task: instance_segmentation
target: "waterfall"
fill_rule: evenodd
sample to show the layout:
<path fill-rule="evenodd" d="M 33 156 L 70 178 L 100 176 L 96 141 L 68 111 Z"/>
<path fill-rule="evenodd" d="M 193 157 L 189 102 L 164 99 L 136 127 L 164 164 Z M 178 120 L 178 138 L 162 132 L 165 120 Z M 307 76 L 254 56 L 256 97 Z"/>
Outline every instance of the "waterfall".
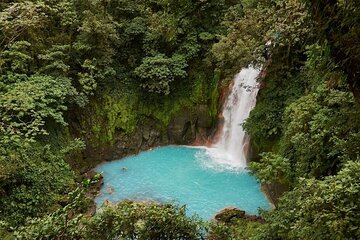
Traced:
<path fill-rule="evenodd" d="M 246 167 L 247 163 L 246 159 L 249 148 L 249 138 L 246 134 L 241 125 L 248 117 L 256 102 L 256 97 L 259 89 L 257 79 L 260 73 L 260 70 L 253 67 L 249 67 L 241 70 L 240 74 L 237 74 L 234 80 L 231 91 L 228 96 L 224 104 L 222 113 L 224 122 L 218 140 L 207 152 L 216 163 L 231 169 L 242 169 Z"/>

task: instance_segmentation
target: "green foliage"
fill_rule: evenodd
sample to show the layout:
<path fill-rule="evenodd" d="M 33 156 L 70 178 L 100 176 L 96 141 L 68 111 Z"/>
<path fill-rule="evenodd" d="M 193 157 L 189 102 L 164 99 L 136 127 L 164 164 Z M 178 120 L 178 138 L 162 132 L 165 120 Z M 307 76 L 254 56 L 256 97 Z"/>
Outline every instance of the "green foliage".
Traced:
<path fill-rule="evenodd" d="M 73 192 L 72 202 L 54 213 L 43 219 L 34 219 L 25 226 L 19 229 L 15 232 L 15 236 L 19 239 L 52 239 L 56 238 L 67 239 L 161 239 L 200 239 L 204 238 L 205 230 L 201 221 L 195 217 L 190 218 L 186 216 L 185 207 L 180 207 L 170 204 L 161 205 L 153 203 L 139 203 L 128 201 L 123 201 L 116 205 L 112 206 L 103 207 L 102 211 L 90 218 L 80 214 L 69 219 L 69 212 L 76 211 L 83 202 L 83 198 L 78 192 L 76 196 Z"/>
<path fill-rule="evenodd" d="M 216 121 L 217 119 L 219 108 L 219 104 L 220 94 L 218 89 L 220 74 L 219 72 L 215 72 L 214 78 L 213 79 L 211 92 L 210 97 L 210 115 L 213 119 L 213 121 Z"/>
<path fill-rule="evenodd" d="M 242 67 L 254 62 L 264 63 L 265 42 L 272 42 L 267 51 L 280 51 L 279 54 L 287 61 L 295 55 L 290 54 L 295 50 L 293 47 L 303 43 L 313 35 L 312 30 L 311 17 L 304 2 L 300 0 L 287 1 L 281 0 L 277 1 L 244 1 L 243 7 L 232 8 L 230 12 L 233 16 L 237 10 L 237 15 L 245 15 L 241 18 L 230 22 L 225 20 L 224 24 L 229 26 L 227 35 L 221 37 L 220 41 L 213 45 L 212 52 L 213 56 L 216 60 L 218 68 L 223 71 L 226 78 L 232 77 Z"/>
<path fill-rule="evenodd" d="M 12 227 L 16 227 L 24 223 L 27 217 L 40 217 L 56 208 L 59 203 L 63 201 L 64 195 L 72 189 L 74 185 L 74 174 L 67 163 L 63 160 L 67 154 L 75 150 L 83 147 L 83 143 L 78 140 L 59 151 L 55 151 L 48 145 L 42 146 L 38 144 L 33 144 L 29 146 L 23 145 L 22 147 L 13 150 L 0 148 L 0 159 L 0 221 L 4 221 Z"/>
<path fill-rule="evenodd" d="M 251 135 L 257 151 L 274 151 L 261 154 L 261 159 L 249 167 L 262 183 L 284 184 L 291 190 L 283 197 L 275 210 L 264 214 L 268 223 L 262 226 L 258 223 L 240 221 L 227 225 L 212 225 L 209 237 L 218 239 L 359 239 L 359 161 L 349 161 L 359 158 L 360 120 L 357 98 L 359 90 L 359 6 L 353 1 L 251 0 L 235 1 L 219 0 L 195 1 L 160 0 L 156 1 L 100 0 L 48 0 L 43 1 L 1 1 L 0 7 L 0 238 L 9 237 L 9 230 L 16 228 L 15 237 L 26 239 L 97 239 L 101 238 L 150 239 L 202 239 L 206 230 L 197 218 L 186 218 L 184 207 L 165 205 L 124 202 L 112 207 L 107 207 L 93 217 L 81 215 L 84 209 L 83 195 L 79 190 L 68 194 L 74 187 L 74 174 L 64 160 L 72 157 L 71 153 L 84 147 L 80 140 L 68 146 L 64 143 L 71 139 L 70 134 L 65 133 L 67 139 L 63 142 L 52 129 L 67 125 L 68 118 L 80 131 L 79 135 L 91 138 L 90 145 L 96 146 L 113 142 L 117 133 L 131 134 L 141 124 L 150 119 L 156 123 L 158 128 L 164 130 L 178 112 L 184 109 L 194 110 L 197 104 L 207 105 L 213 119 L 217 116 L 219 94 L 218 87 L 221 79 L 228 79 L 242 67 L 251 63 L 263 66 L 262 88 L 258 97 L 258 103 L 244 126 Z M 93 184 L 89 179 L 84 186 Z"/>
<path fill-rule="evenodd" d="M 233 220 L 230 224 L 218 223 L 212 223 L 210 226 L 209 234 L 209 238 L 207 239 L 216 240 L 243 240 L 252 239 L 258 234 L 258 230 L 259 228 L 262 224 L 257 222 L 245 220 L 243 219 L 239 219 L 237 220 Z"/>
<path fill-rule="evenodd" d="M 45 62 L 44 65 L 40 70 L 40 72 L 42 72 L 46 74 L 57 76 L 67 76 L 68 73 L 70 69 L 70 67 L 68 64 L 69 60 L 69 56 L 66 54 L 70 51 L 70 46 L 68 45 L 54 45 L 43 54 L 39 55 L 39 58 Z"/>
<path fill-rule="evenodd" d="M 265 64 L 264 77 L 257 104 L 244 126 L 251 135 L 257 151 L 273 151 L 269 153 L 263 153 L 259 162 L 251 163 L 250 168 L 263 183 L 284 184 L 289 187 L 289 192 L 282 197 L 274 210 L 264 214 L 267 222 L 253 238 L 258 239 L 358 239 L 359 235 L 357 212 L 359 204 L 359 186 L 357 173 L 359 166 L 358 158 L 359 154 L 359 107 L 357 102 L 358 88 L 354 82 L 357 76 L 358 60 L 356 49 L 352 55 L 349 50 L 355 45 L 345 43 L 344 39 L 350 40 L 358 30 L 355 26 L 357 9 L 352 1 L 311 1 L 307 4 L 303 1 L 281 1 L 260 1 L 256 4 L 245 4 L 245 13 L 246 21 L 239 21 L 240 26 L 229 32 L 228 36 L 214 46 L 215 55 L 219 58 L 219 67 L 231 65 L 227 60 L 251 59 L 250 55 L 236 53 L 232 56 L 221 55 L 223 50 L 232 45 L 233 48 L 245 42 L 244 46 L 251 46 L 251 41 L 246 41 L 246 37 L 256 38 L 255 34 L 250 32 L 240 36 L 240 31 L 245 24 L 254 20 L 254 27 L 247 26 L 254 31 L 260 26 L 266 37 L 263 41 L 271 40 L 270 52 L 264 54 L 272 58 Z M 260 39 L 249 48 L 262 50 Z M 246 7 L 259 11 L 255 14 L 247 14 Z M 241 37 L 243 42 L 234 40 Z M 257 14 L 260 10 L 264 14 Z"/>
<path fill-rule="evenodd" d="M 187 73 L 184 69 L 188 66 L 187 65 L 184 57 L 180 55 L 175 55 L 168 59 L 165 55 L 159 54 L 154 57 L 150 57 L 144 58 L 143 62 L 140 66 L 135 69 L 135 74 L 142 80 L 141 87 L 145 88 L 150 92 L 162 93 L 166 95 L 170 94 L 170 83 L 177 79 L 186 77 Z"/>
<path fill-rule="evenodd" d="M 317 36 L 321 41 L 321 43 L 326 43 L 329 45 L 331 56 L 337 65 L 345 72 L 348 77 L 348 81 L 355 85 L 358 90 L 359 76 L 358 67 L 360 63 L 360 52 L 359 43 L 357 40 L 360 32 L 360 28 L 357 23 L 360 19 L 360 8 L 358 2 L 354 0 L 345 1 L 341 0 L 335 0 L 331 1 L 309 1 L 309 8 L 313 17 L 317 31 Z"/>
<path fill-rule="evenodd" d="M 18 228 L 16 230 L 13 234 L 16 239 L 81 239 L 83 232 L 84 227 L 83 222 L 88 218 L 84 218 L 83 211 L 85 207 L 89 204 L 82 189 L 77 187 L 74 191 L 69 192 L 68 196 L 69 203 L 50 214 L 42 218 L 34 218 L 26 222 L 26 225 Z"/>
<path fill-rule="evenodd" d="M 90 128 L 99 134 L 106 132 L 106 136 L 100 139 L 113 139 L 115 129 L 124 129 L 128 134 L 135 128 L 139 117 L 153 115 L 163 124 L 169 123 L 173 114 L 183 106 L 189 106 L 198 103 L 204 104 L 210 102 L 207 93 L 214 90 L 209 87 L 213 78 L 213 67 L 209 64 L 201 64 L 213 42 L 217 41 L 215 35 L 223 30 L 219 27 L 225 11 L 234 3 L 225 1 L 210 1 L 194 3 L 190 1 L 155 1 L 147 2 L 83 0 L 79 1 L 62 0 L 57 2 L 51 1 L 24 1 L 2 4 L 0 21 L 1 31 L 0 71 L 2 75 L 1 92 L 10 92 L 10 86 L 18 86 L 11 92 L 25 91 L 29 90 L 19 88 L 18 84 L 28 88 L 35 88 L 34 84 L 28 85 L 22 82 L 34 82 L 33 78 L 37 79 L 36 83 L 40 89 L 34 92 L 43 94 L 50 99 L 57 98 L 58 106 L 51 106 L 57 109 L 47 108 L 48 114 L 36 115 L 39 109 L 27 109 L 32 112 L 28 123 L 28 113 L 22 113 L 26 119 L 21 119 L 19 124 L 16 119 L 9 117 L 9 112 L 3 111 L 5 123 L 1 126 L 6 135 L 19 136 L 18 132 L 30 139 L 42 134 L 46 134 L 46 122 L 54 120 L 64 125 L 63 112 L 70 106 L 70 114 L 76 114 L 72 103 L 84 108 L 89 102 L 89 98 L 96 93 L 92 100 L 105 98 L 105 110 L 95 102 L 101 115 Z M 126 93 L 114 101 L 110 101 L 105 97 L 115 92 Z M 134 105 L 145 99 L 151 106 L 142 106 L 139 112 Z M 58 95 L 54 96 L 50 89 L 56 89 Z M 163 111 L 171 109 L 172 113 L 168 115 Z M 108 121 L 111 126 L 105 126 L 106 130 L 101 130 Z M 164 94 L 169 95 L 165 100 L 161 99 Z M 171 88 L 176 91 L 170 97 Z M 39 78 L 44 78 L 41 84 Z M 216 102 L 217 98 L 210 101 Z M 193 86 L 197 87 L 192 91 Z"/>
<path fill-rule="evenodd" d="M 9 3 L 7 4 L 6 8 L 3 9 L 0 14 L 0 21 L 1 31 L 3 34 L 1 37 L 1 44 L 3 50 L 3 46 L 10 45 L 15 41 L 19 39 L 23 39 L 26 37 L 30 37 L 40 33 L 44 29 L 46 25 L 47 17 L 46 5 L 42 2 L 22 1 L 23 2 Z"/>
<path fill-rule="evenodd" d="M 39 1 L 24 1 L 3 4 L 0 19 L 0 23 L 2 35 L 0 41 L 2 53 L 0 60 L 0 71 L 5 72 L 9 70 L 18 71 L 31 75 L 40 71 L 47 75 L 70 78 L 78 92 L 77 103 L 82 107 L 88 101 L 87 97 L 93 93 L 96 88 L 109 89 L 109 82 L 121 88 L 121 83 L 130 81 L 134 85 L 142 85 L 146 91 L 168 93 L 170 88 L 168 82 L 174 82 L 172 85 L 181 85 L 181 82 L 175 84 L 175 80 L 184 78 L 187 74 L 185 68 L 192 64 L 191 60 L 196 59 L 200 62 L 205 58 L 210 46 L 216 41 L 216 34 L 224 30 L 219 26 L 227 8 L 235 4 L 224 0 L 200 2 L 184 1 L 139 1 L 133 2 L 124 0 L 120 1 L 112 1 L 86 0 L 78 1 L 62 0 L 57 2 Z M 145 81 L 139 83 L 139 78 Z"/>
<path fill-rule="evenodd" d="M 35 136 L 42 134 L 46 134 L 44 127 L 46 119 L 52 119 L 60 124 L 65 125 L 64 119 L 62 114 L 67 108 L 65 104 L 66 98 L 74 94 L 74 90 L 69 80 L 68 79 L 60 78 L 55 79 L 49 76 L 33 76 L 24 81 L 20 81 L 4 87 L 0 98 L 0 107 L 1 111 L 0 115 L 1 119 L 0 134 L 2 144 L 8 144 L 13 141 L 20 142 L 22 138 L 33 140 Z"/>
<path fill-rule="evenodd" d="M 8 50 L 2 51 L 0 55 L 1 59 L 1 60 L 0 64 L 1 68 L 7 67 L 13 72 L 21 73 L 25 73 L 29 70 L 28 67 L 29 63 L 34 60 L 31 56 L 29 52 L 29 47 L 32 45 L 28 42 L 26 41 L 16 41 L 18 42 L 11 43 Z"/>
<path fill-rule="evenodd" d="M 284 137 L 284 153 L 291 159 L 293 167 L 297 176 L 306 176 L 309 174 L 316 177 L 334 174 L 338 171 L 343 162 L 357 157 L 359 153 L 357 142 L 359 127 L 359 113 L 358 108 L 354 101 L 353 95 L 349 92 L 337 90 L 329 89 L 322 85 L 313 93 L 303 97 L 289 106 L 285 113 L 287 117 L 285 120 L 286 130 Z"/>
<path fill-rule="evenodd" d="M 179 207 L 169 204 L 162 205 L 147 203 L 139 203 L 124 201 L 113 207 L 104 208 L 102 213 L 97 214 L 89 223 L 85 232 L 86 239 L 96 239 L 100 238 L 111 239 L 115 238 L 130 239 L 200 239 L 202 234 L 201 220 L 194 218 L 188 218 L 185 213 L 185 207 Z"/>
<path fill-rule="evenodd" d="M 289 180 L 291 173 L 290 164 L 289 160 L 278 155 L 268 152 L 270 153 L 262 153 L 261 158 L 259 162 L 251 162 L 249 168 L 252 172 L 260 181 L 261 183 L 266 184 L 276 183 L 285 184 L 289 184 Z"/>
<path fill-rule="evenodd" d="M 359 239 L 360 233 L 358 213 L 360 209 L 360 204 L 359 200 L 360 192 L 360 161 L 354 162 L 350 161 L 344 167 L 336 176 L 327 177 L 323 180 L 307 179 L 309 180 L 302 179 L 298 184 L 296 188 L 282 197 L 277 210 L 266 214 L 265 216 L 267 223 L 261 227 L 260 234 L 254 239 L 327 239 Z"/>
<path fill-rule="evenodd" d="M 316 44 L 310 45 L 306 47 L 306 51 L 307 59 L 304 65 L 304 76 L 307 80 L 310 90 L 313 91 L 320 85 L 327 82 L 328 86 L 333 87 L 339 87 L 346 88 L 346 78 L 344 74 L 340 71 L 334 62 L 331 58 L 330 53 L 330 49 L 328 45 L 319 45 L 317 42 Z"/>
<path fill-rule="evenodd" d="M 291 81 L 287 81 L 289 76 L 283 74 L 283 72 L 275 66 L 270 65 L 267 70 L 267 75 L 263 80 L 263 89 L 261 89 L 257 98 L 257 104 L 247 120 L 244 125 L 245 130 L 251 134 L 254 145 L 258 151 L 276 151 L 279 139 L 282 135 L 284 130 L 283 121 L 285 108 L 291 103 L 299 98 L 305 91 L 304 83 L 300 77 L 296 76 L 291 76 Z"/>

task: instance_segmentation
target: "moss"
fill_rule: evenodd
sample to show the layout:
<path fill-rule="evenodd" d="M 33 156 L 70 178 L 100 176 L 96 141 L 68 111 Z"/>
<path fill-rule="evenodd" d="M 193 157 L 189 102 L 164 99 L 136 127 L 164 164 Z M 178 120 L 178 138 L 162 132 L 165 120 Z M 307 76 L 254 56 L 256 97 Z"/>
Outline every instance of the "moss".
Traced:
<path fill-rule="evenodd" d="M 107 95 L 104 96 L 104 103 L 103 110 L 106 116 L 107 122 L 107 132 L 108 140 L 113 141 L 116 129 L 122 129 L 125 133 L 129 134 L 133 132 L 137 125 L 137 121 L 138 113 L 134 107 L 137 103 L 137 99 L 133 99 L 125 95 L 120 97 L 116 96 L 115 97 Z"/>
<path fill-rule="evenodd" d="M 137 98 L 132 98 L 126 95 L 122 95 L 104 94 L 102 97 L 92 101 L 82 113 L 80 119 L 80 124 L 83 131 L 79 134 L 84 138 L 86 135 L 91 145 L 96 146 L 100 143 L 102 144 L 109 143 L 113 143 L 116 131 L 119 130 L 129 134 L 133 133 L 137 126 L 139 113 L 136 108 L 137 102 Z"/>
<path fill-rule="evenodd" d="M 209 103 L 210 109 L 210 115 L 213 120 L 213 122 L 217 122 L 215 121 L 217 120 L 220 107 L 219 104 L 219 100 L 220 96 L 219 89 L 220 76 L 221 76 L 220 72 L 215 72 L 211 86 L 211 90 L 210 105 Z"/>
<path fill-rule="evenodd" d="M 187 109 L 196 111 L 195 110 L 196 106 L 190 99 L 184 98 L 175 98 L 177 99 L 166 98 L 161 104 L 149 106 L 150 105 L 143 105 L 141 112 L 142 115 L 152 119 L 155 119 L 158 127 L 161 129 L 165 130 L 169 125 L 173 119 L 182 109 Z"/>
<path fill-rule="evenodd" d="M 208 76 L 203 72 L 199 72 L 193 77 L 195 78 L 194 80 L 190 98 L 191 103 L 196 104 L 202 104 L 206 103 L 209 95 L 208 92 L 207 81 L 208 79 L 207 78 Z"/>
<path fill-rule="evenodd" d="M 101 132 L 101 126 L 99 125 L 93 125 L 91 129 L 91 130 L 96 136 L 100 136 Z"/>
<path fill-rule="evenodd" d="M 155 96 L 143 95 L 142 92 L 135 89 L 129 90 L 132 86 L 124 86 L 120 88 L 103 91 L 100 95 L 91 99 L 90 103 L 79 116 L 81 128 L 83 131 L 80 135 L 87 138 L 89 143 L 94 147 L 99 147 L 99 144 L 108 146 L 114 144 L 117 131 L 128 135 L 132 134 L 139 126 L 147 124 L 151 121 L 159 130 L 165 132 L 172 120 L 181 110 L 185 109 L 196 112 L 197 106 L 201 104 L 209 106 L 209 113 L 215 123 L 219 109 L 218 98 L 219 100 L 218 83 L 221 75 L 217 72 L 214 76 L 211 71 L 207 71 L 195 69 L 189 73 L 189 77 L 178 89 L 174 90 L 173 94 L 166 96 Z"/>
<path fill-rule="evenodd" d="M 218 97 L 219 95 L 217 87 L 217 81 L 219 81 L 219 78 L 213 78 L 209 85 L 209 75 L 204 72 L 196 72 L 192 72 L 189 80 L 190 82 L 180 90 L 177 92 L 182 94 L 172 96 L 168 96 L 164 97 L 158 102 L 156 104 L 150 105 L 146 103 L 142 103 L 139 110 L 140 114 L 156 120 L 158 121 L 158 126 L 162 129 L 166 128 L 170 124 L 171 120 L 175 117 L 177 113 L 183 109 L 187 109 L 195 113 L 197 105 L 202 104 L 206 105 L 213 104 L 211 111 L 215 113 L 211 115 L 216 117 L 218 110 Z"/>

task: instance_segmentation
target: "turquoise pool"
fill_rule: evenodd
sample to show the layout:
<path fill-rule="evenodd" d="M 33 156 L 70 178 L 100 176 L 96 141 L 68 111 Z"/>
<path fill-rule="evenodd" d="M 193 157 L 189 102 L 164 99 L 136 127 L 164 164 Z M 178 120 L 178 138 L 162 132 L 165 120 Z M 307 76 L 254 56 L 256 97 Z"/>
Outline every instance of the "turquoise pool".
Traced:
<path fill-rule="evenodd" d="M 95 169 L 104 175 L 104 184 L 99 195 L 95 200 L 98 207 L 107 199 L 114 203 L 123 199 L 144 200 L 150 200 L 164 202 L 174 202 L 181 205 L 186 204 L 189 214 L 196 214 L 205 219 L 209 219 L 217 212 L 223 208 L 229 206 L 236 206 L 246 211 L 251 214 L 256 214 L 259 208 L 269 209 L 270 205 L 264 194 L 260 189 L 260 185 L 253 176 L 249 175 L 246 170 L 234 169 L 216 163 L 209 153 L 208 149 L 204 148 L 197 148 L 181 146 L 168 146 L 158 148 L 119 160 L 106 163 L 100 165 Z"/>

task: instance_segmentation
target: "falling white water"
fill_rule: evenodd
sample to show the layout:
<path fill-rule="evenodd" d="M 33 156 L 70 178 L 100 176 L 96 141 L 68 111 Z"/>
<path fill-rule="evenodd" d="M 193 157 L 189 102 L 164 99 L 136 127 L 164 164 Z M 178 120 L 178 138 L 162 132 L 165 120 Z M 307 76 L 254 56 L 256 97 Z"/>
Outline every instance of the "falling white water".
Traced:
<path fill-rule="evenodd" d="M 236 75 L 231 91 L 223 107 L 223 112 L 224 124 L 218 142 L 213 145 L 213 147 L 208 149 L 208 153 L 213 161 L 212 163 L 208 162 L 207 164 L 219 165 L 219 164 L 228 169 L 242 169 L 246 167 L 247 163 L 246 156 L 247 158 L 247 152 L 249 148 L 249 139 L 242 127 L 242 123 L 247 119 L 256 102 L 256 97 L 259 89 L 257 80 L 260 70 L 252 67 L 242 69 L 240 73 Z M 216 168 L 218 167 L 212 166 L 212 167 Z"/>

